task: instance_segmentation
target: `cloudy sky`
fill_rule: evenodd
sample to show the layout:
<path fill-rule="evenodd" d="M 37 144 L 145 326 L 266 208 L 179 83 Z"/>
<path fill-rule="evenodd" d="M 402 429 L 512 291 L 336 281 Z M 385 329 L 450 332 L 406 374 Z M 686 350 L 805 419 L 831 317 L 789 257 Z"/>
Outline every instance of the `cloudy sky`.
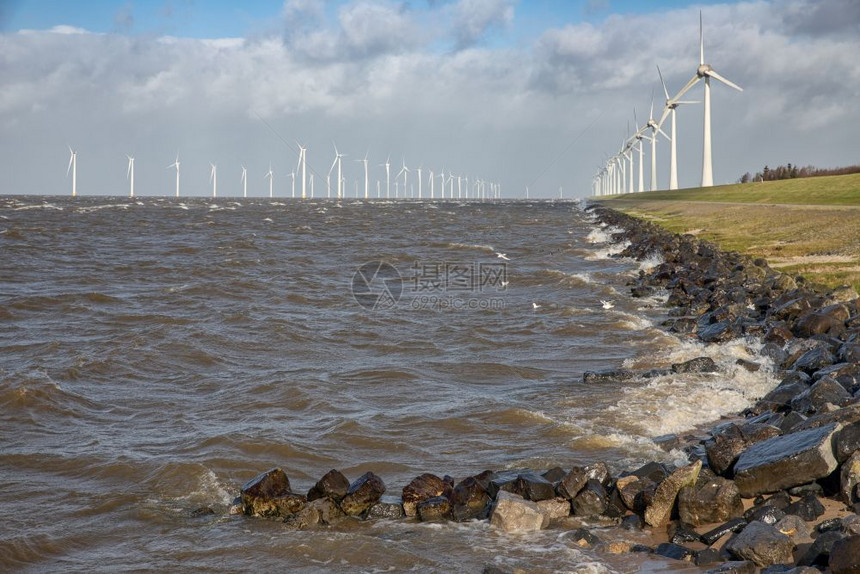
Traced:
<path fill-rule="evenodd" d="M 240 194 L 241 164 L 249 169 L 249 195 L 268 194 L 265 172 L 273 165 L 276 196 L 290 195 L 290 172 L 297 164 L 296 139 L 308 146 L 308 167 L 314 171 L 316 195 L 325 194 L 325 177 L 333 158 L 332 140 L 347 155 L 343 163 L 350 196 L 364 171 L 356 160 L 369 153 L 371 188 L 386 177 L 380 165 L 390 153 L 392 164 L 423 168 L 425 194 L 429 170 L 498 181 L 504 197 L 522 197 L 528 185 L 533 197 L 588 196 L 594 171 L 619 147 L 629 125 L 646 120 L 653 91 L 656 116 L 664 103 L 656 68 L 659 64 L 672 94 L 694 74 L 698 63 L 699 11 L 703 12 L 706 62 L 745 90 L 743 94 L 714 83 L 712 105 L 715 184 L 735 181 L 742 173 L 785 162 L 826 167 L 860 163 L 860 3 L 853 0 L 802 0 L 735 2 L 599 0 L 410 0 L 286 1 L 154 0 L 69 2 L 65 0 L 2 0 L 0 14 L 0 193 L 68 194 L 72 186 L 66 175 L 70 144 L 78 153 L 78 191 L 82 194 L 127 194 L 126 153 L 136 156 L 136 192 L 141 195 L 173 194 L 173 172 L 165 168 L 180 154 L 183 195 L 210 195 L 209 162 L 218 164 L 219 195 Z M 701 172 L 702 106 L 694 105 L 678 110 L 679 177 L 682 188 L 697 185 Z M 658 148 L 658 183 L 664 188 L 668 181 L 668 148 L 663 141 Z M 701 99 L 701 84 L 689 93 Z"/>

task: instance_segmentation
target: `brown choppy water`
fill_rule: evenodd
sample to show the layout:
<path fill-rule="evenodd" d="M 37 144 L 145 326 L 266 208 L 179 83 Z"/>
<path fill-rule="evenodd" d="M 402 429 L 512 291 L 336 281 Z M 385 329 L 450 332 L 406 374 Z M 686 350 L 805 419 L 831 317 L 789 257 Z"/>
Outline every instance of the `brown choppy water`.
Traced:
<path fill-rule="evenodd" d="M 732 365 L 751 345 L 741 342 L 707 349 L 679 340 L 654 327 L 665 316 L 659 299 L 631 300 L 624 285 L 641 263 L 606 257 L 617 247 L 571 203 L 347 203 L 246 200 L 5 197 L 0 199 L 0 477 L 5 504 L 0 549 L 4 569 L 20 571 L 110 571 L 127 570 L 351 572 L 479 572 L 487 564 L 538 572 L 658 571 L 688 567 L 638 555 L 612 558 L 580 549 L 559 529 L 518 537 L 493 531 L 486 523 L 428 525 L 409 522 L 350 523 L 336 530 L 292 533 L 278 523 L 227 515 L 227 508 L 242 482 L 275 465 L 285 468 L 296 491 L 303 492 L 332 467 L 354 479 L 370 469 L 382 477 L 394 497 L 412 477 L 427 471 L 461 478 L 485 469 L 565 467 L 604 459 L 617 471 L 652 459 L 675 460 L 650 439 L 740 409 L 773 383 L 768 373 L 740 373 Z M 581 382 L 584 370 L 617 366 L 659 366 L 707 353 L 728 369 L 724 375 L 665 377 L 591 389 Z M 402 295 L 393 309 L 365 310 L 351 295 L 355 270 L 369 261 L 386 261 L 403 276 Z M 419 292 L 413 279 L 432 279 L 435 269 L 496 269 L 504 262 L 507 284 L 474 282 Z M 215 509 L 215 515 L 192 516 L 201 505 Z M 603 309 L 600 300 L 614 300 L 615 308 Z"/>

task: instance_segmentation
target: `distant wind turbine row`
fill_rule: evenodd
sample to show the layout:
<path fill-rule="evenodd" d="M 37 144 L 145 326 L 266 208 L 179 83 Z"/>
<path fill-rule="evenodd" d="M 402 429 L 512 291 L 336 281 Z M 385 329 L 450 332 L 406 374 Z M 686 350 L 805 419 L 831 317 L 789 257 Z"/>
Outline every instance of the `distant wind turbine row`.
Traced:
<path fill-rule="evenodd" d="M 499 199 L 501 195 L 501 184 L 478 178 L 471 179 L 466 176 L 456 176 L 450 172 L 446 175 L 444 168 L 439 175 L 430 170 L 426 181 L 429 187 L 429 197 L 424 197 L 423 165 L 415 168 L 417 188 L 417 195 L 414 183 L 410 186 L 410 174 L 414 171 L 407 166 L 405 158 L 401 158 L 401 167 L 394 178 L 394 194 L 391 193 L 391 164 L 389 155 L 384 163 L 378 165 L 385 168 L 385 199 Z M 296 177 L 300 179 L 300 199 L 314 198 L 314 173 L 308 175 L 307 158 L 307 147 L 298 144 L 298 162 L 291 174 L 290 198 L 296 198 L 297 192 Z M 333 142 L 334 157 L 326 178 L 326 198 L 333 198 L 331 176 L 335 174 L 334 198 L 338 200 L 345 199 L 347 187 L 342 160 L 345 156 Z M 369 152 L 363 158 L 355 160 L 363 165 L 363 199 L 371 199 L 370 183 Z M 77 152 L 68 147 L 71 155 L 66 176 L 72 175 L 72 195 L 77 197 Z M 175 197 L 180 197 L 180 160 L 178 152 L 175 161 L 165 168 L 175 170 Z M 134 156 L 128 155 L 127 177 L 129 184 L 129 196 L 134 198 Z M 218 197 L 217 165 L 210 162 L 209 182 L 212 187 L 212 197 Z M 248 169 L 242 164 L 240 182 L 243 197 L 248 197 Z M 274 197 L 274 172 L 270 162 L 268 172 L 262 177 L 268 180 L 268 197 Z M 382 199 L 381 180 L 376 180 L 376 199 Z M 357 179 L 355 185 L 355 198 L 362 198 Z M 440 184 L 438 198 L 436 192 L 436 179 Z"/>
<path fill-rule="evenodd" d="M 700 10 L 700 53 L 699 64 L 694 75 L 675 96 L 670 97 L 659 66 L 656 66 L 665 97 L 665 104 L 659 121 L 655 121 L 653 111 L 653 93 L 649 120 L 640 128 L 634 109 L 635 132 L 623 140 L 621 148 L 615 155 L 611 156 L 595 175 L 592 182 L 592 193 L 597 196 L 621 194 L 645 191 L 643 174 L 644 164 L 642 139 L 650 141 L 650 190 L 658 190 L 657 171 L 656 146 L 659 134 L 670 142 L 669 185 L 670 190 L 678 189 L 677 165 L 677 140 L 676 109 L 681 105 L 698 104 L 698 101 L 687 101 L 680 99 L 700 81 L 704 79 L 704 113 L 702 171 L 701 187 L 713 187 L 713 172 L 711 142 L 710 79 L 713 78 L 738 91 L 744 91 L 740 87 L 719 74 L 704 59 L 704 45 L 702 15 Z M 638 187 L 634 187 L 634 152 L 638 152 Z M 671 117 L 671 136 L 667 135 L 661 128 L 667 117 Z"/>

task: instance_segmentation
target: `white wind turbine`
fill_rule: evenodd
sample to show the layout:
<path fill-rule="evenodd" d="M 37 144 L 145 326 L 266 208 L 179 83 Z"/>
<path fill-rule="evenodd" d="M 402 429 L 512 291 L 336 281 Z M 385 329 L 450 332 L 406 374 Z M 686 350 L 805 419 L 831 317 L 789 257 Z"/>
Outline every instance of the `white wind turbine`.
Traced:
<path fill-rule="evenodd" d="M 420 166 L 417 168 L 418 190 L 418 199 L 422 199 L 422 166 L 418 165 Z"/>
<path fill-rule="evenodd" d="M 338 155 L 335 147 L 335 156 L 326 177 L 327 194 L 327 198 L 330 199 L 331 197 L 331 175 L 338 161 Z"/>
<path fill-rule="evenodd" d="M 680 105 L 700 103 L 697 101 L 683 101 L 679 99 L 683 94 L 679 93 L 671 99 L 658 64 L 657 68 L 666 99 L 665 106 L 660 120 L 657 125 L 661 127 L 668 116 L 671 116 L 670 159 L 670 170 L 669 189 L 674 190 L 678 189 L 677 167 L 677 150 L 676 137 L 677 133 L 676 120 L 676 108 Z"/>
<path fill-rule="evenodd" d="M 651 129 L 651 134 L 650 138 L 651 142 L 651 163 L 650 186 L 650 191 L 655 191 L 657 188 L 657 172 L 656 151 L 657 135 L 658 133 L 669 139 L 671 139 L 661 129 L 659 125 L 655 120 L 653 116 L 653 93 L 652 96 L 649 119 L 645 126 Z"/>
<path fill-rule="evenodd" d="M 75 197 L 77 195 L 76 188 L 76 153 L 69 145 L 70 157 L 70 161 L 67 170 L 67 178 L 71 169 L 72 176 L 72 197 Z"/>
<path fill-rule="evenodd" d="M 243 197 L 247 199 L 247 171 L 246 167 L 242 164 L 242 169 L 241 182 L 243 185 Z"/>
<path fill-rule="evenodd" d="M 264 177 L 269 179 L 269 197 L 272 198 L 273 196 L 273 172 L 272 167 L 270 162 L 269 170 Z"/>
<path fill-rule="evenodd" d="M 431 169 L 429 172 L 430 195 L 430 199 L 435 199 L 434 177 L 434 173 Z"/>
<path fill-rule="evenodd" d="M 364 168 L 364 198 L 365 200 L 369 199 L 369 178 L 368 163 L 368 159 L 369 149 L 364 158 L 360 160 L 354 160 L 363 164 Z"/>
<path fill-rule="evenodd" d="M 386 160 L 384 164 L 379 164 L 380 167 L 385 167 L 386 175 L 386 199 L 390 199 L 390 153 Z"/>
<path fill-rule="evenodd" d="M 404 198 L 406 197 L 407 191 L 408 186 L 407 185 L 409 169 L 405 163 L 405 157 L 402 160 L 402 167 L 400 171 L 395 178 L 396 181 L 402 174 L 403 176 L 403 184 Z"/>
<path fill-rule="evenodd" d="M 295 181 L 296 173 L 294 169 L 292 172 L 291 170 L 291 198 L 295 199 Z"/>
<path fill-rule="evenodd" d="M 169 169 L 175 166 L 176 172 L 176 180 L 175 193 L 175 197 L 179 197 L 180 171 L 180 162 L 177 154 L 175 162 L 166 168 Z"/>
<path fill-rule="evenodd" d="M 211 169 L 210 174 L 210 180 L 213 185 L 213 193 L 212 198 L 217 197 L 217 169 L 216 165 L 210 162 Z"/>
<path fill-rule="evenodd" d="M 299 148 L 300 152 L 296 171 L 300 171 L 301 175 L 301 197 L 303 200 L 307 198 L 306 189 L 307 178 L 306 175 L 306 154 L 307 148 L 296 142 L 296 144 Z"/>
<path fill-rule="evenodd" d="M 710 80 L 711 77 L 738 91 L 744 91 L 740 87 L 717 73 L 710 64 L 706 64 L 704 58 L 704 49 L 702 15 L 700 10 L 700 62 L 695 75 L 681 90 L 675 98 L 679 98 L 699 81 L 704 79 L 704 114 L 703 147 L 702 178 L 701 187 L 708 187 L 713 186 L 713 175 L 711 145 Z"/>
<path fill-rule="evenodd" d="M 129 197 L 134 197 L 134 157 L 127 155 L 128 161 L 127 177 L 130 182 L 130 193 Z"/>
<path fill-rule="evenodd" d="M 343 198 L 345 194 L 342 167 L 342 158 L 346 156 L 344 154 L 340 154 L 336 146 L 333 141 L 333 145 L 335 150 L 335 160 L 337 164 L 337 174 L 338 180 L 337 193 L 337 197 L 339 200 Z"/>

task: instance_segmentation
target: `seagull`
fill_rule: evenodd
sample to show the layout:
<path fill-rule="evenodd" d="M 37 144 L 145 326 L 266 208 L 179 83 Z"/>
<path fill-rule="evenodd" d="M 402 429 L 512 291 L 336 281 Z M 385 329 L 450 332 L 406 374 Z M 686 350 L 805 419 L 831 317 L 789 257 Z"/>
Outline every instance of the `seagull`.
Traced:
<path fill-rule="evenodd" d="M 611 309 L 615 306 L 613 301 L 609 300 L 601 300 L 602 308 L 605 309 Z"/>
<path fill-rule="evenodd" d="M 508 286 L 509 282 L 510 281 L 504 280 L 506 281 L 501 281 L 500 283 L 503 288 L 506 288 Z"/>
<path fill-rule="evenodd" d="M 542 306 L 533 301 L 532 306 L 533 304 L 533 309 L 538 309 Z"/>
<path fill-rule="evenodd" d="M 499 253 L 497 252 L 496 254 L 498 258 L 500 258 L 504 260 L 509 260 L 509 256 L 508 258 L 507 255 L 503 253 Z"/>

